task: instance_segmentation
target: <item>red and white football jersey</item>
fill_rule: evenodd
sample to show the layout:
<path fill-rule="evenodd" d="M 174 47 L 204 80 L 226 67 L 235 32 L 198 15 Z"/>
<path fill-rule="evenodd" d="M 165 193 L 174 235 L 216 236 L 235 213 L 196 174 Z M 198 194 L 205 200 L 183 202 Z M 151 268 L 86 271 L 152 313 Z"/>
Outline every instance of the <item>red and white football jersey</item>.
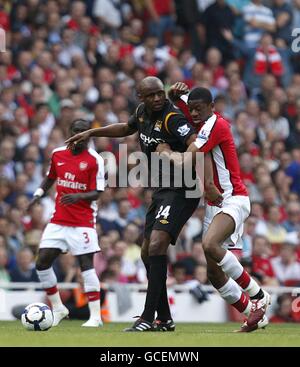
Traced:
<path fill-rule="evenodd" d="M 63 205 L 59 202 L 63 194 L 84 193 L 96 190 L 99 191 L 104 191 L 105 182 L 104 173 L 104 163 L 103 159 L 97 152 L 92 149 L 88 149 L 77 155 L 73 155 L 71 151 L 65 147 L 61 147 L 53 150 L 52 154 L 50 168 L 47 175 L 50 179 L 55 179 L 57 192 L 56 197 L 55 210 L 51 219 L 51 223 L 67 226 L 84 227 L 95 227 L 97 211 L 97 205 L 96 201 L 89 202 L 85 200 L 81 200 L 76 203 L 69 205 Z"/>
<path fill-rule="evenodd" d="M 224 119 L 220 114 L 214 114 L 204 122 L 200 124 L 200 128 L 198 132 L 196 140 L 194 143 L 199 150 L 204 153 L 211 152 L 213 160 L 214 180 L 215 184 L 225 198 L 238 195 L 244 196 L 248 196 L 247 190 L 241 178 L 238 158 L 229 122 Z"/>

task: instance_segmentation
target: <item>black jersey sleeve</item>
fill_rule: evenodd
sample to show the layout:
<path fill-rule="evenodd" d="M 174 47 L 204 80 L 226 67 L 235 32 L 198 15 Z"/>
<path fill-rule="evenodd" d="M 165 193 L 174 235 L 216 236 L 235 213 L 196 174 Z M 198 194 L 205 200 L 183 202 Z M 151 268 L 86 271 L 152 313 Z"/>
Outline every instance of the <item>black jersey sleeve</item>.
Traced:
<path fill-rule="evenodd" d="M 143 104 L 140 104 L 136 109 L 134 113 L 134 114 L 131 115 L 128 121 L 128 125 L 133 131 L 137 131 L 138 129 L 138 125 L 140 121 L 143 121 L 142 116 L 143 108 Z"/>
<path fill-rule="evenodd" d="M 174 114 L 174 115 L 170 117 L 166 124 L 166 129 L 168 132 L 174 136 L 184 144 L 186 144 L 186 142 L 191 135 L 196 134 L 196 131 L 183 115 L 179 114 Z"/>
<path fill-rule="evenodd" d="M 131 130 L 133 131 L 137 131 L 138 129 L 138 123 L 136 113 L 132 114 L 134 115 L 131 115 L 128 121 L 128 125 Z"/>

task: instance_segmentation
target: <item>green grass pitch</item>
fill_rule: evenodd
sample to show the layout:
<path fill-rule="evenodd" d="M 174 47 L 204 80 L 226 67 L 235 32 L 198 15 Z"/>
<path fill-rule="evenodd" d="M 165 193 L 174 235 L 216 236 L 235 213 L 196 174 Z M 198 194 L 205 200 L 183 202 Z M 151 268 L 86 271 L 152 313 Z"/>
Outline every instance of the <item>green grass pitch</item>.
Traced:
<path fill-rule="evenodd" d="M 59 326 L 44 332 L 40 332 L 28 331 L 23 328 L 20 321 L 0 321 L 0 347 L 7 346 L 66 346 L 123 347 L 130 346 L 153 347 L 177 347 L 234 346 L 300 346 L 300 325 L 294 324 L 276 324 L 270 325 L 264 330 L 260 330 L 250 333 L 234 333 L 233 331 L 239 328 L 239 324 L 233 323 L 226 323 L 222 324 L 212 323 L 208 323 L 176 324 L 176 332 L 167 332 L 126 333 L 122 332 L 123 328 L 131 324 L 115 323 L 105 324 L 103 328 L 87 328 L 79 327 L 83 322 L 66 320 L 62 322 Z"/>

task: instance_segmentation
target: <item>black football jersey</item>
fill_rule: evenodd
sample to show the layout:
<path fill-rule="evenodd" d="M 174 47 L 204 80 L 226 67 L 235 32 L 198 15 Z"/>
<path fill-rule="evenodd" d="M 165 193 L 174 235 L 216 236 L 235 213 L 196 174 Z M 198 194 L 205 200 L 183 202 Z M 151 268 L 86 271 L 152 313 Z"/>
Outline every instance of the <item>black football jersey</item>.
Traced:
<path fill-rule="evenodd" d="M 171 166 L 170 174 L 160 165 L 158 170 L 153 169 L 153 160 L 157 159 L 157 154 L 153 155 L 158 144 L 163 143 L 169 144 L 172 151 L 181 152 L 185 152 L 187 148 L 187 144 L 186 143 L 189 137 L 195 133 L 194 129 L 189 123 L 181 111 L 170 102 L 166 100 L 164 108 L 160 111 L 149 114 L 148 113 L 143 103 L 138 106 L 135 112 L 130 118 L 128 122 L 130 127 L 138 132 L 141 149 L 147 156 L 148 160 L 148 167 L 152 175 L 151 179 L 153 184 L 153 180 L 158 179 L 159 181 L 158 187 L 161 187 L 162 178 L 166 178 L 168 174 L 170 177 L 170 188 L 175 188 L 174 181 L 174 174 L 175 176 L 173 163 Z M 149 183 L 149 186 L 154 186 Z"/>

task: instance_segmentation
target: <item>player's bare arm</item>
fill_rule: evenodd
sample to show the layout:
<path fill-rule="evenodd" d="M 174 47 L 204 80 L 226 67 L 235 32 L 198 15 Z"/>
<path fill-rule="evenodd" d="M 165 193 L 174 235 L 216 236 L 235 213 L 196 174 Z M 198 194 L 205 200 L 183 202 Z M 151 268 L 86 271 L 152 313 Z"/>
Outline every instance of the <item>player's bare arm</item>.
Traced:
<path fill-rule="evenodd" d="M 161 154 L 166 156 L 173 161 L 176 166 L 182 166 L 185 164 L 190 164 L 190 161 L 192 158 L 194 166 L 196 163 L 196 153 L 198 150 L 194 143 L 197 135 L 193 134 L 187 140 L 188 150 L 186 151 L 192 154 L 186 154 L 172 151 L 169 145 L 165 143 L 162 143 L 157 146 L 156 151 Z M 205 195 L 206 199 L 212 203 L 216 206 L 220 206 L 223 200 L 223 196 L 214 183 L 213 174 L 213 170 L 211 154 L 207 153 L 204 157 L 204 179 Z"/>
<path fill-rule="evenodd" d="M 49 179 L 51 178 L 46 177 L 42 182 L 40 186 L 35 192 L 32 199 L 29 204 L 27 208 L 27 211 L 30 211 L 32 207 L 36 204 L 38 204 L 42 196 L 44 196 L 49 190 L 53 185 L 55 181 L 54 179 Z"/>
<path fill-rule="evenodd" d="M 205 198 L 216 206 L 221 206 L 221 205 L 223 201 L 223 197 L 221 193 L 215 185 L 214 183 L 213 174 L 213 169 L 211 153 L 206 153 L 204 157 L 204 182 L 205 194 Z"/>
<path fill-rule="evenodd" d="M 87 140 L 92 137 L 107 137 L 116 138 L 123 137 L 134 134 L 136 131 L 126 123 L 117 123 L 111 125 L 99 128 L 90 129 L 72 136 L 64 142 L 68 144 L 68 148 L 72 148 L 73 144 L 76 144 L 83 141 Z"/>
<path fill-rule="evenodd" d="M 89 202 L 98 200 L 98 199 L 100 195 L 102 193 L 96 190 L 94 190 L 86 193 L 82 193 L 66 194 L 62 195 L 60 202 L 60 204 L 65 205 L 71 205 L 78 202 L 82 200 L 89 201 Z"/>

